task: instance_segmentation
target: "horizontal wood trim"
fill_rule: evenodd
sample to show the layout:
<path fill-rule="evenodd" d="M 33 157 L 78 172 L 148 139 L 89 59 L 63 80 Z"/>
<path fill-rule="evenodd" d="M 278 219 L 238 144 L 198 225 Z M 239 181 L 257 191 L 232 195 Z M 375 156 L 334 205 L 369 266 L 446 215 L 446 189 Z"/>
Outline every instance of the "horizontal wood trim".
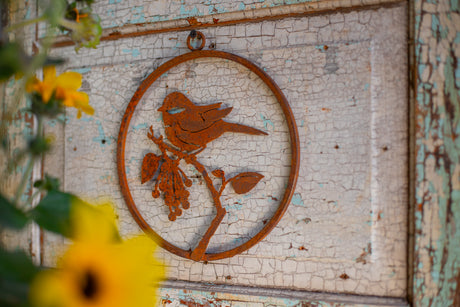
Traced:
<path fill-rule="evenodd" d="M 377 9 L 383 7 L 391 7 L 407 1 L 405 0 L 322 0 L 313 2 L 258 9 L 227 13 L 203 16 L 191 17 L 183 19 L 137 24 L 131 24 L 118 27 L 104 29 L 102 34 L 101 41 L 110 41 L 127 38 L 149 35 L 160 33 L 198 29 L 245 23 L 259 22 L 267 20 L 273 20 L 294 17 L 302 17 L 311 15 L 328 14 L 338 11 L 342 12 L 347 11 L 369 9 Z M 55 48 L 71 46 L 75 44 L 65 36 L 60 36 L 54 46 Z"/>
<path fill-rule="evenodd" d="M 273 288 L 250 287 L 233 285 L 221 285 L 209 284 L 185 281 L 169 280 L 162 283 L 162 290 L 172 289 L 187 290 L 191 300 L 193 300 L 194 291 L 213 295 L 220 294 L 231 294 L 231 299 L 246 302 L 254 302 L 247 297 L 253 297 L 255 302 L 260 302 L 265 299 L 269 300 L 269 298 L 287 299 L 291 301 L 298 301 L 299 306 L 307 306 L 308 303 L 328 302 L 342 305 L 353 305 L 357 304 L 371 306 L 409 306 L 408 302 L 402 298 L 384 297 L 346 294 L 329 293 Z"/>

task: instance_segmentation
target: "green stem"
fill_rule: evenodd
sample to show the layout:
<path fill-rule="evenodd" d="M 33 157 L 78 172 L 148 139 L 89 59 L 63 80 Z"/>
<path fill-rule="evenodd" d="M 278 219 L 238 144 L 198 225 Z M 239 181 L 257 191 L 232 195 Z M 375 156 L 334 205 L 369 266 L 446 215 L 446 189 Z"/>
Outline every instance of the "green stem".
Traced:
<path fill-rule="evenodd" d="M 23 207 L 24 209 L 31 208 L 32 203 L 35 198 L 40 194 L 42 193 L 42 191 L 38 189 L 29 197 L 28 196 L 28 200 L 24 203 Z"/>
<path fill-rule="evenodd" d="M 32 157 L 30 157 L 28 161 L 26 169 L 16 192 L 14 200 L 14 203 L 17 204 L 19 203 L 19 200 L 25 189 L 28 181 L 33 169 L 35 159 Z"/>
<path fill-rule="evenodd" d="M 25 171 L 17 190 L 15 195 L 14 202 L 16 204 L 18 204 L 22 195 L 23 194 L 28 182 L 30 181 L 30 177 L 32 173 L 33 168 L 35 161 L 35 160 L 34 156 L 30 157 Z M 38 120 L 37 131 L 37 136 L 42 134 L 43 132 L 43 120 L 41 116 L 37 116 Z"/>
<path fill-rule="evenodd" d="M 46 17 L 45 16 L 41 16 L 39 17 L 23 21 L 19 23 L 12 25 L 5 29 L 6 32 L 10 32 L 16 30 L 20 28 L 26 27 L 26 26 L 34 24 L 39 22 L 46 21 Z"/>

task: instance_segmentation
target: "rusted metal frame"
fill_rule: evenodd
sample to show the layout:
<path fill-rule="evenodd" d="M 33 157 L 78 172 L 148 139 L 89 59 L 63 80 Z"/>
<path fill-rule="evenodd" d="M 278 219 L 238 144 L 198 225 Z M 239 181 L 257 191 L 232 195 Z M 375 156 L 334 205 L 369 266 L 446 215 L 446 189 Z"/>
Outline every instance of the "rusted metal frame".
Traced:
<path fill-rule="evenodd" d="M 296 18 L 319 15 L 329 14 L 335 12 L 346 12 L 384 8 L 389 8 L 394 7 L 406 2 L 406 0 L 394 0 L 394 1 L 378 4 L 372 4 L 354 5 L 346 7 L 329 8 L 321 9 L 313 9 L 308 11 L 287 13 L 270 16 L 257 16 L 250 18 L 247 17 L 233 20 L 223 21 L 218 21 L 218 18 L 213 18 L 213 23 L 196 23 L 191 21 L 196 17 L 187 18 L 188 25 L 145 30 L 123 33 L 125 28 L 136 27 L 141 27 L 151 23 L 137 24 L 131 24 L 113 28 L 105 29 L 105 31 L 110 31 L 110 33 L 102 36 L 100 40 L 103 41 L 113 41 L 121 39 L 137 37 L 156 34 L 172 32 L 185 31 L 233 25 L 245 23 L 256 23 L 266 21 L 278 20 L 288 18 Z M 52 47 L 57 48 L 72 46 L 75 44 L 70 40 L 64 40 L 55 43 Z"/>
<path fill-rule="evenodd" d="M 174 67 L 184 62 L 200 58 L 221 58 L 231 60 L 244 66 L 249 69 L 265 82 L 273 93 L 280 105 L 286 118 L 290 135 L 292 152 L 291 157 L 291 168 L 287 186 L 279 207 L 269 222 L 267 222 L 260 232 L 243 244 L 225 252 L 204 254 L 200 257 L 196 256 L 204 252 L 200 245 L 193 258 L 206 261 L 215 260 L 231 257 L 248 249 L 260 241 L 274 228 L 285 212 L 292 197 L 298 176 L 300 151 L 298 131 L 293 114 L 285 97 L 277 85 L 266 73 L 251 62 L 239 56 L 221 51 L 205 50 L 207 51 L 195 51 L 177 57 L 165 63 L 158 68 L 143 81 L 129 103 L 121 123 L 117 146 L 118 174 L 122 193 L 130 211 L 136 221 L 145 232 L 151 235 L 154 240 L 167 250 L 179 256 L 192 259 L 192 252 L 177 247 L 163 239 L 154 231 L 142 217 L 135 204 L 129 189 L 125 171 L 125 143 L 130 121 L 133 115 L 137 105 L 147 89 L 162 75 Z M 206 244 L 207 236 L 211 237 L 215 229 L 209 228 L 202 245 Z M 216 224 L 220 224 L 219 213 L 215 220 Z"/>
<path fill-rule="evenodd" d="M 206 41 L 205 37 L 203 33 L 199 31 L 192 30 L 190 35 L 187 37 L 187 41 L 186 41 L 188 48 L 192 51 L 201 50 L 204 48 Z M 196 38 L 201 40 L 201 42 L 200 46 L 196 47 L 196 48 L 191 45 L 191 40 Z"/>

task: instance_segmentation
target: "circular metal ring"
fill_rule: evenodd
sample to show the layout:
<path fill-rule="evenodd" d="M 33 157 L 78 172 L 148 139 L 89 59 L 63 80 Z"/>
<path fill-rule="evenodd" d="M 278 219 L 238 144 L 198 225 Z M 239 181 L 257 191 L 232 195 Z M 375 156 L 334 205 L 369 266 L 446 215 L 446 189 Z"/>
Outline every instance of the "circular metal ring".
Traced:
<path fill-rule="evenodd" d="M 244 66 L 254 73 L 270 88 L 280 105 L 287 122 L 290 137 L 291 147 L 291 166 L 287 186 L 279 206 L 272 217 L 258 233 L 246 242 L 232 249 L 226 251 L 215 253 L 205 253 L 200 260 L 205 261 L 217 260 L 234 256 L 242 252 L 247 250 L 262 240 L 278 223 L 286 211 L 294 193 L 299 171 L 300 159 L 300 155 L 299 136 L 293 113 L 286 98 L 276 83 L 260 68 L 248 60 L 239 56 L 229 53 L 221 51 L 209 50 L 203 51 L 196 51 L 181 55 L 170 60 L 163 64 L 154 71 L 142 82 L 133 96 L 125 111 L 121 124 L 118 137 L 117 150 L 117 161 L 118 175 L 122 194 L 132 215 L 140 227 L 165 249 L 179 256 L 186 258 L 191 259 L 192 251 L 183 249 L 176 246 L 167 241 L 154 231 L 142 216 L 137 208 L 128 186 L 125 163 L 125 147 L 126 139 L 131 119 L 139 102 L 144 94 L 157 79 L 172 68 L 182 63 L 200 58 L 220 58 L 233 61 Z"/>
<path fill-rule="evenodd" d="M 194 51 L 201 50 L 204 48 L 206 41 L 205 37 L 203 33 L 199 31 L 196 31 L 196 35 L 195 38 L 200 39 L 201 39 L 201 43 L 199 47 L 195 48 L 191 45 L 191 39 L 192 39 L 191 35 L 188 35 L 187 40 L 187 45 L 190 50 Z"/>

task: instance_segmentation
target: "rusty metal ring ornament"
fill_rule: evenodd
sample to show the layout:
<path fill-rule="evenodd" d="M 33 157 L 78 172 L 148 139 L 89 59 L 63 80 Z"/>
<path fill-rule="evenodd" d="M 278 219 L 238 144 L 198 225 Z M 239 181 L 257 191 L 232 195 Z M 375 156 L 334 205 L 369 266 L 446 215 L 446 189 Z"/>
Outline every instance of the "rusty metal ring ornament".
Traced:
<path fill-rule="evenodd" d="M 117 148 L 117 159 L 118 175 L 122 193 L 132 215 L 140 227 L 149 235 L 161 246 L 170 252 L 182 257 L 198 261 L 206 261 L 217 260 L 234 256 L 247 250 L 262 240 L 277 224 L 286 211 L 293 195 L 298 176 L 300 156 L 299 138 L 294 116 L 286 98 L 276 83 L 260 68 L 248 60 L 239 56 L 229 53 L 221 51 L 209 50 L 197 50 L 174 58 L 163 64 L 154 71 L 141 83 L 128 105 L 124 114 L 119 132 Z M 287 122 L 290 137 L 292 153 L 291 158 L 291 167 L 287 186 L 279 206 L 272 217 L 256 235 L 244 243 L 238 246 L 226 251 L 215 253 L 206 253 L 206 246 L 202 247 L 202 251 L 197 254 L 198 246 L 194 251 L 181 249 L 167 241 L 154 231 L 142 216 L 138 210 L 129 189 L 127 179 L 125 168 L 125 143 L 131 119 L 139 102 L 146 91 L 157 79 L 172 68 L 182 63 L 201 58 L 219 58 L 229 60 L 242 65 L 257 75 L 270 89 L 273 93 L 281 107 Z"/>
<path fill-rule="evenodd" d="M 187 40 L 187 45 L 190 50 L 194 51 L 201 50 L 204 48 L 206 41 L 205 37 L 203 33 L 199 31 L 192 30 L 192 32 L 188 35 Z M 199 47 L 195 48 L 191 45 L 191 39 L 193 39 L 196 38 L 201 39 L 201 43 Z"/>

